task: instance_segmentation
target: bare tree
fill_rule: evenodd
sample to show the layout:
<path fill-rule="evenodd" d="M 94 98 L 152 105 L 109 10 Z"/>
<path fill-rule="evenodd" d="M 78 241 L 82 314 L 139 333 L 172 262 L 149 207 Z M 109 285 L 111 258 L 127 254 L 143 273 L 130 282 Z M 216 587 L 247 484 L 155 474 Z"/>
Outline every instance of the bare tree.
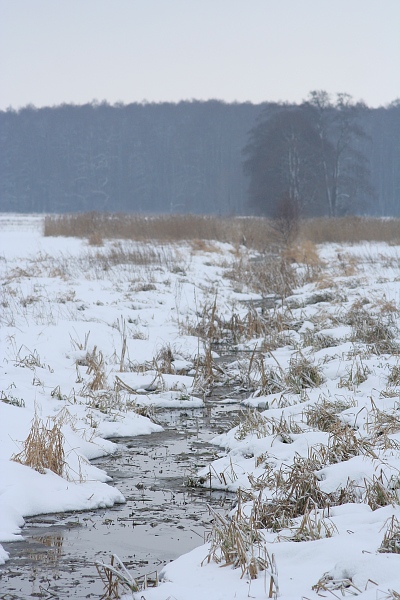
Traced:
<path fill-rule="evenodd" d="M 279 111 L 267 116 L 267 120 L 259 123 L 250 133 L 249 143 L 244 150 L 245 157 L 244 171 L 250 178 L 249 196 L 252 207 L 259 213 L 275 217 L 278 211 L 288 212 L 288 203 L 297 214 L 309 214 L 316 211 L 323 201 L 323 188 L 321 182 L 322 174 L 320 162 L 320 142 L 318 134 L 310 118 L 312 114 L 300 107 L 280 107 Z"/>
<path fill-rule="evenodd" d="M 346 212 L 351 204 L 355 202 L 355 196 L 359 187 L 367 188 L 367 171 L 363 164 L 363 157 L 355 151 L 353 144 L 354 140 L 364 135 L 363 131 L 357 123 L 358 117 L 364 106 L 360 104 L 354 104 L 351 95 L 344 93 L 337 94 L 336 103 L 332 103 L 330 95 L 324 90 L 310 92 L 308 101 L 306 104 L 314 114 L 313 120 L 320 141 L 320 158 L 324 179 L 324 190 L 329 216 L 336 216 L 340 212 Z"/>

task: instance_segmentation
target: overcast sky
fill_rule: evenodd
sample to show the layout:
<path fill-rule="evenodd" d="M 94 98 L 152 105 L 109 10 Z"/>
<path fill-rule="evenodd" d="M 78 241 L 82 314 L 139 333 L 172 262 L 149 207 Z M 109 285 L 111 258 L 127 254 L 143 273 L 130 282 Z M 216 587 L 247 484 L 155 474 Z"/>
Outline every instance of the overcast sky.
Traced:
<path fill-rule="evenodd" d="M 90 102 L 94 99 L 127 103 L 137 101 L 172 101 L 215 98 L 227 101 L 278 101 L 301 102 L 312 89 L 324 89 L 332 93 L 346 91 L 371 106 L 385 105 L 400 97 L 400 0 L 0 0 L 0 110 L 10 106 L 17 108 L 31 103 L 37 106 Z"/>

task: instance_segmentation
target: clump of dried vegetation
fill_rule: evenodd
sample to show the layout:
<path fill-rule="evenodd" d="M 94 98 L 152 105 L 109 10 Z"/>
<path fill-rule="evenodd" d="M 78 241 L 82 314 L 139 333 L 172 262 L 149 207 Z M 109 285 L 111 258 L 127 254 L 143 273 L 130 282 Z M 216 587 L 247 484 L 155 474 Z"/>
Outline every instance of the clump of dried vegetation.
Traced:
<path fill-rule="evenodd" d="M 254 580 L 262 571 L 269 575 L 268 597 L 277 599 L 279 592 L 278 575 L 274 555 L 269 555 L 263 535 L 253 515 L 246 517 L 242 510 L 243 505 L 242 496 L 238 494 L 238 505 L 232 517 L 224 516 L 211 509 L 213 517 L 213 526 L 209 535 L 210 549 L 203 563 L 213 561 L 217 563 L 241 569 L 241 578 L 245 575 Z"/>
<path fill-rule="evenodd" d="M 35 414 L 27 439 L 23 443 L 23 449 L 19 453 L 12 455 L 12 460 L 30 467 L 43 474 L 49 469 L 58 475 L 62 476 L 65 464 L 64 437 L 61 428 L 61 424 L 56 420 L 49 420 L 45 423 Z"/>
<path fill-rule="evenodd" d="M 301 395 L 306 389 L 320 386 L 324 380 L 320 366 L 305 356 L 299 351 L 293 354 L 289 362 L 287 369 L 282 368 L 280 364 L 276 361 L 277 367 L 265 366 L 262 356 L 249 364 L 249 372 L 255 372 L 252 377 L 256 391 L 253 396 L 267 395 L 278 393 L 288 393 Z M 271 350 L 269 354 L 273 357 Z"/>
<path fill-rule="evenodd" d="M 285 380 L 289 390 L 293 393 L 300 394 L 303 389 L 312 388 L 320 386 L 324 380 L 320 367 L 307 358 L 300 352 L 298 352 L 290 358 L 289 366 L 285 378 Z"/>
<path fill-rule="evenodd" d="M 103 584 L 103 589 L 104 593 L 101 600 L 119 600 L 124 593 L 128 593 L 132 594 L 136 592 L 142 591 L 152 587 L 157 587 L 159 583 L 157 571 L 134 578 L 121 560 L 117 555 L 113 554 L 109 565 L 99 561 L 95 563 L 98 574 Z"/>
<path fill-rule="evenodd" d="M 371 480 L 365 479 L 364 483 L 365 490 L 362 498 L 363 502 L 369 505 L 372 510 L 376 510 L 379 508 L 390 505 L 394 506 L 399 504 L 399 497 L 397 493 L 398 481 L 393 478 L 388 479 L 384 477 L 383 472 L 378 476 L 374 475 Z"/>
<path fill-rule="evenodd" d="M 362 359 L 356 356 L 352 364 L 346 368 L 346 375 L 341 377 L 339 383 L 336 385 L 340 388 L 346 388 L 352 391 L 355 391 L 359 385 L 366 381 L 371 371 L 368 366 L 363 363 Z"/>
<path fill-rule="evenodd" d="M 237 417 L 238 423 L 235 435 L 236 440 L 242 440 L 248 435 L 254 435 L 259 439 L 271 435 L 279 438 L 285 443 L 292 443 L 291 434 L 298 434 L 304 431 L 294 420 L 285 418 L 283 414 L 279 420 L 273 417 L 268 417 L 262 414 L 256 409 L 248 409 L 245 411 L 241 411 Z"/>
<path fill-rule="evenodd" d="M 357 595 L 363 593 L 353 582 L 351 578 L 347 577 L 341 578 L 337 578 L 333 577 L 330 573 L 325 573 L 319 580 L 312 588 L 319 596 L 326 596 L 320 592 L 327 592 L 332 594 L 336 597 L 339 597 L 333 592 L 338 591 L 341 593 L 341 596 L 345 596 L 346 594 L 353 595 Z"/>
<path fill-rule="evenodd" d="M 399 347 L 396 338 L 396 330 L 391 313 L 387 314 L 382 313 L 377 315 L 370 312 L 365 309 L 362 302 L 355 302 L 347 314 L 347 322 L 352 328 L 351 341 L 366 344 L 372 351 L 378 354 L 385 353 L 394 353 L 398 351 Z"/>
<path fill-rule="evenodd" d="M 342 412 L 352 406 L 355 406 L 356 402 L 347 399 L 337 398 L 328 398 L 322 395 L 321 395 L 318 402 L 316 404 L 309 406 L 303 411 L 307 424 L 311 427 L 327 432 L 334 430 L 340 422 L 338 416 Z"/>
<path fill-rule="evenodd" d="M 297 522 L 294 527 L 290 527 L 288 533 L 278 535 L 277 541 L 294 541 L 299 542 L 319 540 L 319 539 L 332 537 L 332 536 L 339 532 L 333 522 L 328 519 L 324 518 L 324 511 L 314 507 L 309 510 L 307 510 L 301 518 L 297 519 Z"/>
<path fill-rule="evenodd" d="M 377 552 L 384 553 L 391 553 L 400 554 L 400 523 L 398 519 L 393 515 L 386 523 L 386 530 L 381 544 Z"/>

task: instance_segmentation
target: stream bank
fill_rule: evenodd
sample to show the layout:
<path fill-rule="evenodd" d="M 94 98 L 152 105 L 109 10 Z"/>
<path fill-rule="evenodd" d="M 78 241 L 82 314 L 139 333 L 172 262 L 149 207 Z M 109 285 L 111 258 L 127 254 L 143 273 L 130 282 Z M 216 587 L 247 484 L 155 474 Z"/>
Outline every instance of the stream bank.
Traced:
<path fill-rule="evenodd" d="M 203 543 L 210 527 L 209 504 L 215 509 L 228 510 L 235 496 L 230 494 L 185 486 L 186 480 L 200 468 L 210 463 L 217 451 L 209 442 L 214 436 L 229 427 L 239 410 L 239 402 L 225 403 L 212 398 L 207 400 L 203 409 L 160 410 L 157 415 L 165 431 L 144 436 L 114 440 L 122 447 L 116 454 L 92 461 L 95 465 L 105 470 L 113 479 L 112 483 L 124 494 L 127 503 L 108 509 L 84 512 L 43 515 L 26 519 L 26 524 L 23 530 L 24 541 L 2 544 L 10 554 L 10 560 L 0 568 L 0 599 L 13 600 L 28 598 L 101 598 L 104 589 L 95 567 L 95 561 L 109 563 L 111 554 L 116 553 L 134 577 L 160 570 L 163 565 Z"/>

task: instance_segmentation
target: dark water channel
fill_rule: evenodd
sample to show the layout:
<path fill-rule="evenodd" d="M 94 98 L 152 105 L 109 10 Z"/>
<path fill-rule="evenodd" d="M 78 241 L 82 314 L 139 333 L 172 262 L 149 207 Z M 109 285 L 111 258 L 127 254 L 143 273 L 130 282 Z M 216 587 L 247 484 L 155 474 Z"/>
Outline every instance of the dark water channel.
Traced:
<path fill-rule="evenodd" d="M 189 488 L 184 485 L 187 478 L 199 468 L 206 465 L 215 457 L 216 449 L 209 442 L 215 434 L 228 428 L 238 410 L 238 404 L 225 404 L 210 400 L 204 409 L 159 411 L 158 416 L 165 430 L 160 433 L 116 440 L 122 446 L 117 455 L 96 460 L 94 464 L 106 470 L 127 500 L 125 504 L 102 510 L 39 516 L 27 520 L 23 533 L 25 541 L 3 544 L 11 558 L 0 570 L 0 599 L 6 600 L 26 598 L 100 598 L 104 591 L 95 567 L 95 561 L 99 560 L 108 564 L 112 553 L 117 554 L 135 578 L 159 569 L 166 563 L 203 543 L 211 521 L 207 505 L 228 510 L 233 499 L 231 495 L 197 488 Z"/>

